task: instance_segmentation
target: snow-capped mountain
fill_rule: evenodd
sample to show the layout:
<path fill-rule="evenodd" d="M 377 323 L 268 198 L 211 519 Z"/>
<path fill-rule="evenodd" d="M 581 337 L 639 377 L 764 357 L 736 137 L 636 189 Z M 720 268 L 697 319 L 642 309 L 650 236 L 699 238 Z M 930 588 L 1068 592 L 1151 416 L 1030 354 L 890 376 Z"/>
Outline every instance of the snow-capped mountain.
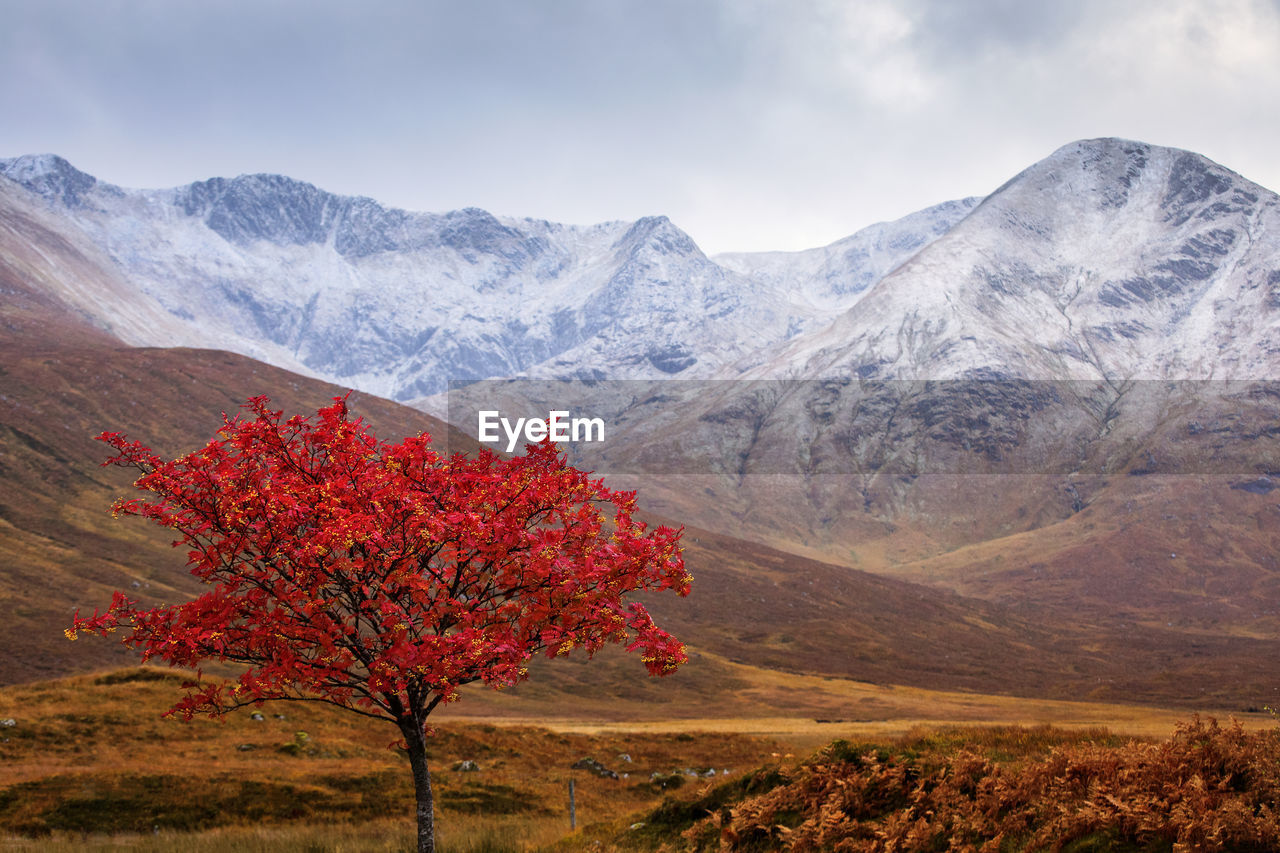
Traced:
<path fill-rule="evenodd" d="M 97 524 L 118 481 L 100 475 L 90 435 L 103 428 L 148 432 L 178 452 L 216 427 L 215 411 L 266 391 L 288 411 L 304 411 L 333 390 L 225 353 L 133 350 L 83 324 L 85 319 L 127 343 L 227 348 L 362 388 L 407 398 L 441 388 L 447 378 L 512 375 L 585 377 L 586 401 L 608 403 L 610 443 L 584 461 L 617 487 L 641 486 L 643 509 L 709 529 L 687 535 L 702 592 L 690 619 L 725 657 L 764 649 L 762 663 L 880 680 L 898 678 L 898 662 L 948 686 L 984 686 L 1132 699 L 1135 680 L 1184 702 L 1218 683 L 1237 705 L 1273 689 L 1280 544 L 1280 388 L 1276 388 L 1280 268 L 1277 196 L 1196 155 L 1113 139 L 1070 144 L 984 199 L 948 203 L 809 252 L 709 257 L 664 217 L 583 227 L 497 217 L 474 209 L 436 215 L 399 211 L 274 175 L 219 179 L 170 190 L 126 190 L 97 181 L 54 156 L 0 161 L 0 391 L 0 473 L 10 487 L 0 509 L 14 595 L 48 599 L 5 629 L 16 649 L 70 611 L 77 582 L 100 592 L 133 577 L 161 580 L 169 549 L 107 534 Z M 720 536 L 724 532 L 1021 607 L 1016 620 L 956 598 L 800 562 Z M 372 400 L 360 402 L 385 438 L 441 426 Z M 12 655 L 24 677 L 39 674 L 40 657 Z M 515 398 L 524 383 L 505 383 L 497 392 Z"/>
<path fill-rule="evenodd" d="M 583 227 L 500 217 L 473 208 L 436 215 L 389 209 L 368 198 L 338 196 L 277 174 L 218 178 L 168 190 L 127 190 L 97 180 L 53 155 L 0 160 L 0 173 L 34 194 L 111 258 L 122 277 L 134 283 L 140 300 L 161 305 L 169 317 L 128 331 L 129 344 L 215 346 L 402 401 L 444 390 L 448 381 L 510 376 L 616 378 L 708 376 L 759 349 L 816 328 L 856 302 L 869 283 L 960 219 L 974 202 L 947 204 L 796 259 L 817 276 L 785 274 L 779 259 L 736 256 L 721 264 L 707 258 L 689 237 L 663 216 Z M 80 308 L 96 313 L 102 326 L 126 327 L 97 304 Z"/>
<path fill-rule="evenodd" d="M 887 223 L 878 223 L 827 246 L 798 252 L 724 253 L 712 258 L 720 265 L 788 294 L 798 301 L 809 301 L 817 311 L 831 312 L 850 307 L 851 298 L 860 295 L 912 255 L 953 227 L 981 202 L 982 198 L 970 198 L 940 204 Z"/>
<path fill-rule="evenodd" d="M 939 379 L 996 376 L 1036 379 L 1280 379 L 1280 197 L 1197 154 L 1122 140 L 1100 138 L 1065 146 L 1000 187 L 959 223 L 886 276 L 832 324 L 762 361 L 755 375 L 846 376 Z"/>

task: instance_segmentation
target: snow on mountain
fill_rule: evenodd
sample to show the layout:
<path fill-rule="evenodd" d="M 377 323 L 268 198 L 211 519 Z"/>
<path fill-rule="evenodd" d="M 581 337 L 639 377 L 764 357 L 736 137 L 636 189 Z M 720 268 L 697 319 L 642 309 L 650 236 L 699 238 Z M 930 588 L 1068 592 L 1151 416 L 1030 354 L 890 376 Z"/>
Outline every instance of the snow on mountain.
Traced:
<path fill-rule="evenodd" d="M 860 301 L 829 326 L 795 342 L 756 366 L 755 375 L 848 376 L 941 379 L 990 376 L 1129 380 L 1143 378 L 1193 379 L 1278 378 L 1280 365 L 1280 197 L 1197 154 L 1117 139 L 1098 139 L 1066 145 L 999 188 L 956 225 L 875 284 Z"/>
<path fill-rule="evenodd" d="M 827 377 L 950 379 L 994 377 L 1127 381 L 1139 378 L 1267 378 L 1275 373 L 1280 310 L 1280 208 L 1276 195 L 1193 153 L 1112 138 L 1072 143 L 1030 167 L 986 198 L 948 202 L 807 252 L 735 254 L 710 259 L 666 217 L 581 226 L 499 217 L 474 208 L 434 215 L 387 208 L 368 198 L 339 196 L 278 174 L 217 178 L 167 190 L 125 190 L 97 180 L 51 154 L 0 161 L 0 173 L 45 201 L 48 213 L 110 257 L 137 294 L 125 299 L 82 298 L 81 309 L 134 344 L 218 346 L 394 399 L 411 400 L 442 391 L 448 381 L 514 376 L 636 379 Z"/>
<path fill-rule="evenodd" d="M 1151 436 L 1181 422 L 1195 436 L 1203 420 L 1220 418 L 1220 410 L 1257 411 L 1247 383 L 1280 381 L 1280 197 L 1198 155 L 1119 139 L 1073 142 L 1018 175 L 876 283 L 832 323 L 778 347 L 763 347 L 720 375 L 738 380 L 688 391 L 664 431 L 680 437 L 685 471 L 695 459 L 731 474 L 879 474 L 891 460 L 909 480 L 924 472 L 1008 473 L 1012 471 L 1069 474 L 1091 456 L 1095 470 L 1122 469 Z M 1270 447 L 1271 428 L 1239 415 L 1223 428 L 1212 457 L 1186 441 L 1138 467 L 1178 472 L 1218 458 L 1232 470 L 1267 470 L 1280 462 L 1280 447 Z M 672 445 L 659 436 L 621 450 L 627 460 L 651 458 L 650 445 L 672 458 Z M 630 422 L 655 421 L 660 413 L 632 414 Z M 1253 397 L 1269 400 L 1273 386 L 1261 384 Z"/>
<path fill-rule="evenodd" d="M 111 258 L 70 222 L 15 183 L 0 180 L 0 322 L 8 339 L 36 343 L 47 338 L 65 343 L 68 337 L 103 340 L 176 346 L 186 340 L 183 324 L 135 287 L 117 268 Z"/>
<path fill-rule="evenodd" d="M 973 210 L 983 200 L 975 197 L 939 204 L 889 223 L 878 223 L 827 246 L 798 252 L 725 253 L 715 256 L 714 260 L 724 267 L 776 288 L 799 301 L 808 300 L 816 310 L 835 311 L 848 309 L 862 293 L 927 244 L 948 231 Z"/>
<path fill-rule="evenodd" d="M 687 235 L 662 216 L 583 227 L 495 216 L 475 208 L 434 215 L 386 208 L 371 199 L 335 195 L 278 174 L 217 178 L 169 190 L 126 190 L 97 180 L 53 155 L 0 160 L 0 173 L 34 193 L 113 259 L 121 274 L 172 317 L 163 339 L 134 334 L 128 343 L 220 347 L 397 400 L 409 400 L 442 391 L 449 380 L 512 376 L 618 378 L 709 376 L 751 353 L 829 322 L 834 312 L 851 306 L 880 273 L 902 261 L 964 214 L 973 202 L 952 203 L 890 225 L 882 225 L 802 259 L 816 274 L 788 273 L 786 260 L 738 255 L 723 264 L 707 258 Z M 106 311 L 101 325 L 119 325 Z"/>

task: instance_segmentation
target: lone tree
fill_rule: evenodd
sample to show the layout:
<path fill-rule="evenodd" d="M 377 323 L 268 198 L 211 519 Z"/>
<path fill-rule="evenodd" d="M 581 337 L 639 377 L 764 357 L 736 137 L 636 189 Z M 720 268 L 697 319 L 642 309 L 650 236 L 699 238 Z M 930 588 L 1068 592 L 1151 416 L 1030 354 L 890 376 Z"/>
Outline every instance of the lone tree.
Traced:
<path fill-rule="evenodd" d="M 98 436 L 117 451 L 108 462 L 142 472 L 135 485 L 151 496 L 117 502 L 114 511 L 141 516 L 177 531 L 188 550 L 189 570 L 212 589 L 186 603 L 143 610 L 118 591 L 105 613 L 75 618 L 67 633 L 128 628 L 124 642 L 174 666 L 197 668 L 210 659 L 246 665 L 236 681 L 195 683 L 168 714 L 217 714 L 270 700 L 318 701 L 395 724 L 411 765 L 415 788 L 419 851 L 434 850 L 434 810 L 426 751 L 427 717 L 440 705 L 457 699 L 459 686 L 480 680 L 497 689 L 523 680 L 529 659 L 541 651 L 554 658 L 581 646 L 589 656 L 607 643 L 626 643 L 656 676 L 668 673 L 687 660 L 682 644 L 656 626 L 642 604 L 623 601 L 630 592 L 671 589 L 684 596 L 690 589 L 679 546 L 681 531 L 634 521 L 634 493 L 613 491 L 567 464 L 550 441 L 528 446 L 526 455 L 503 459 L 487 451 L 445 458 L 431 449 L 426 433 L 397 444 L 380 443 L 360 419 L 352 420 L 343 397 L 311 419 L 271 410 L 264 396 L 244 405 L 252 417 L 229 418 L 207 446 L 171 462 L 116 432 Z"/>

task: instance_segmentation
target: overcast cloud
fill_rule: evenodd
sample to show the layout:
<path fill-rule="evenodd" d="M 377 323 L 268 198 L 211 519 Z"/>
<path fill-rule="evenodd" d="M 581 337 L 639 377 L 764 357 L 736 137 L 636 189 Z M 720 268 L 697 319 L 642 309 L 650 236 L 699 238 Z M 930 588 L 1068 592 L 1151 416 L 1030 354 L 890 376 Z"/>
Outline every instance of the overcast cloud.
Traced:
<path fill-rule="evenodd" d="M 583 223 L 666 213 L 707 251 L 811 248 L 945 199 L 985 194 L 1064 143 L 1084 137 L 1121 136 L 1198 151 L 1274 190 L 1280 182 L 1280 0 L 579 0 L 474 0 L 470 2 L 237 2 L 0 0 L 0 156 L 53 151 L 104 180 L 127 186 L 172 186 L 217 175 L 275 171 L 396 206 L 436 211 L 474 205 L 501 214 Z"/>

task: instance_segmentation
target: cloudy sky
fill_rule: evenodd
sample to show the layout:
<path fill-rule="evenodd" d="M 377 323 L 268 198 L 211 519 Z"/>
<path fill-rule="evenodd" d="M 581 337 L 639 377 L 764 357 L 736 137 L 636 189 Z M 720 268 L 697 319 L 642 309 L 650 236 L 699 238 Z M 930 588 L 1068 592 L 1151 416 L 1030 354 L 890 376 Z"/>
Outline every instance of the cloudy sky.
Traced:
<path fill-rule="evenodd" d="M 182 0 L 0 0 L 0 156 L 54 151 L 103 179 L 128 187 L 162 187 L 249 172 L 281 172 L 341 193 L 367 195 L 391 205 L 432 212 L 473 205 L 503 214 L 582 224 L 666 213 L 707 251 L 809 248 L 946 199 L 983 194 L 1074 138 L 1120 136 L 1199 151 L 1271 189 L 1280 190 L 1280 0 L 478 0 L 186 2 Z"/>

